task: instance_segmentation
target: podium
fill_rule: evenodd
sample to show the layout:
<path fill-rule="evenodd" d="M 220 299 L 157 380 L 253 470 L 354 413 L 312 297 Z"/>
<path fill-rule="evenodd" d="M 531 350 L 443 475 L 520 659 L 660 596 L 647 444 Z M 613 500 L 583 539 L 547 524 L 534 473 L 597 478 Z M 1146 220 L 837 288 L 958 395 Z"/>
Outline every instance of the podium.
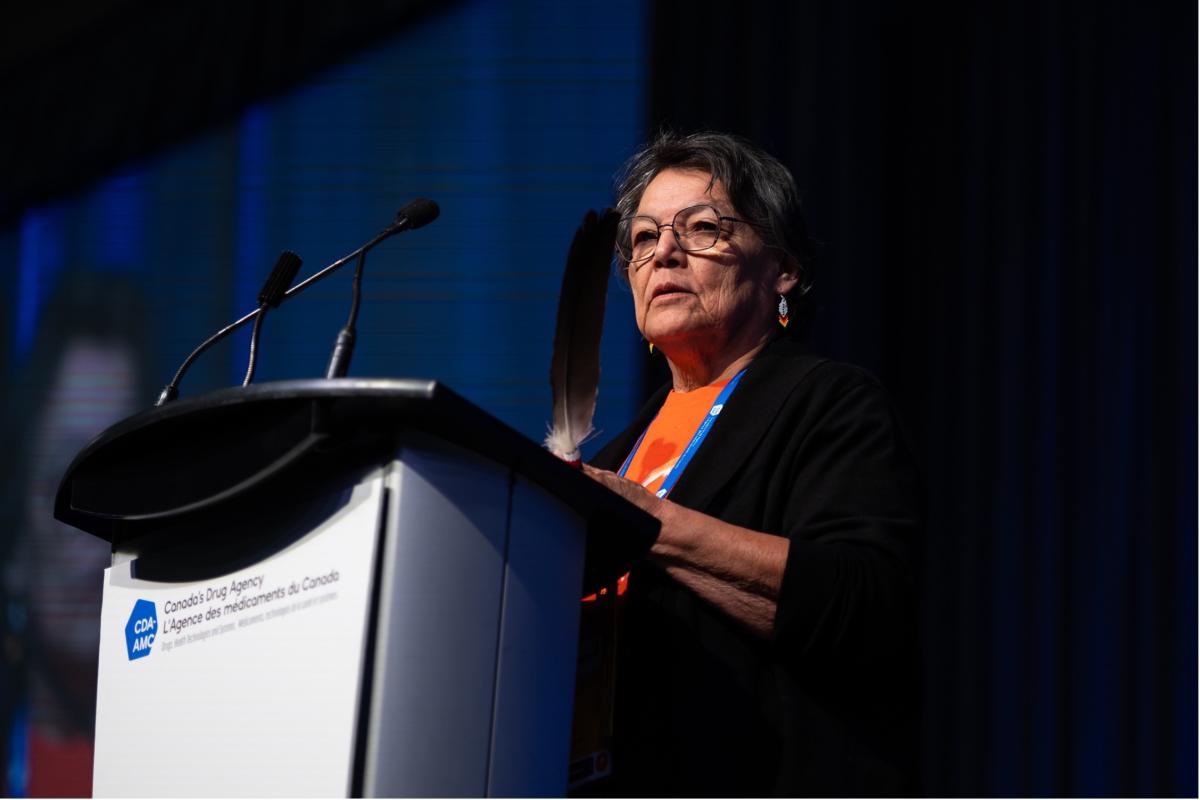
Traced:
<path fill-rule="evenodd" d="M 617 577 L 647 550 L 658 528 L 654 520 L 434 381 L 340 379 L 280 382 L 220 391 L 139 414 L 106 430 L 74 458 L 56 497 L 56 518 L 112 542 L 113 564 L 105 571 L 98 685 L 94 789 L 97 796 L 563 796 L 566 791 L 580 597 Z"/>

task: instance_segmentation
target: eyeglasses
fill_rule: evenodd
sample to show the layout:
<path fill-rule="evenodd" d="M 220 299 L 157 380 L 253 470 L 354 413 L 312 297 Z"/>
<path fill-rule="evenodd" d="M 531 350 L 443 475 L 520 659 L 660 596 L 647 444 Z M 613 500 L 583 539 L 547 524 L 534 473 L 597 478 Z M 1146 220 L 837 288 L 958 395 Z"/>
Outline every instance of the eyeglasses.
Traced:
<path fill-rule="evenodd" d="M 722 216 L 714 206 L 698 205 L 680 210 L 670 223 L 659 224 L 654 218 L 647 216 L 633 216 L 622 219 L 618 224 L 616 244 L 620 256 L 631 265 L 641 264 L 652 257 L 656 249 L 663 228 L 671 228 L 679 247 L 686 252 L 697 252 L 712 248 L 730 229 L 728 223 L 761 224 L 729 216 Z"/>

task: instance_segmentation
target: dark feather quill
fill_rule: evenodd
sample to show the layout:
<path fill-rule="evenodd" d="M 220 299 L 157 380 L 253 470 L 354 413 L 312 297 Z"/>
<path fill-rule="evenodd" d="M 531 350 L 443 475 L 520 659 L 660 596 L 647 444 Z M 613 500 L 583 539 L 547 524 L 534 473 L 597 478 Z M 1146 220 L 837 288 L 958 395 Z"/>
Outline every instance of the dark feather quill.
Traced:
<path fill-rule="evenodd" d="M 599 214 L 589 210 L 575 235 L 568 254 L 560 293 L 550 375 L 553 401 L 553 417 L 544 447 L 568 462 L 580 462 L 579 446 L 591 434 L 600 374 L 600 345 L 606 294 L 618 219 L 616 212 L 610 209 Z"/>

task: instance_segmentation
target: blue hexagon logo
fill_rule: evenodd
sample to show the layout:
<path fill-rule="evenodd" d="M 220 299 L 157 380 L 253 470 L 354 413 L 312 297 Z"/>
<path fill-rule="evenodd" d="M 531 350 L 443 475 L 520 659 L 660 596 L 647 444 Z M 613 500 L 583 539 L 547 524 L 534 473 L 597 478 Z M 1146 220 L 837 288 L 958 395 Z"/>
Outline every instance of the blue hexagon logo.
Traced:
<path fill-rule="evenodd" d="M 125 627 L 125 634 L 129 661 L 135 660 L 149 655 L 156 636 L 158 624 L 155 604 L 151 601 L 140 599 L 134 605 L 129 619 Z"/>

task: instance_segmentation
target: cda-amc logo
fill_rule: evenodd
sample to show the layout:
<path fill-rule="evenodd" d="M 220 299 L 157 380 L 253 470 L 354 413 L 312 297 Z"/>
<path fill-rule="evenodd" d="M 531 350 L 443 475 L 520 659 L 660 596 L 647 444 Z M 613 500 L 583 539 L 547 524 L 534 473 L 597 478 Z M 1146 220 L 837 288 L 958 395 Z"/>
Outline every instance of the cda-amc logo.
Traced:
<path fill-rule="evenodd" d="M 155 640 L 158 624 L 155 604 L 151 601 L 140 599 L 135 602 L 129 619 L 125 627 L 125 636 L 129 661 L 148 656 L 151 652 L 151 648 Z"/>

